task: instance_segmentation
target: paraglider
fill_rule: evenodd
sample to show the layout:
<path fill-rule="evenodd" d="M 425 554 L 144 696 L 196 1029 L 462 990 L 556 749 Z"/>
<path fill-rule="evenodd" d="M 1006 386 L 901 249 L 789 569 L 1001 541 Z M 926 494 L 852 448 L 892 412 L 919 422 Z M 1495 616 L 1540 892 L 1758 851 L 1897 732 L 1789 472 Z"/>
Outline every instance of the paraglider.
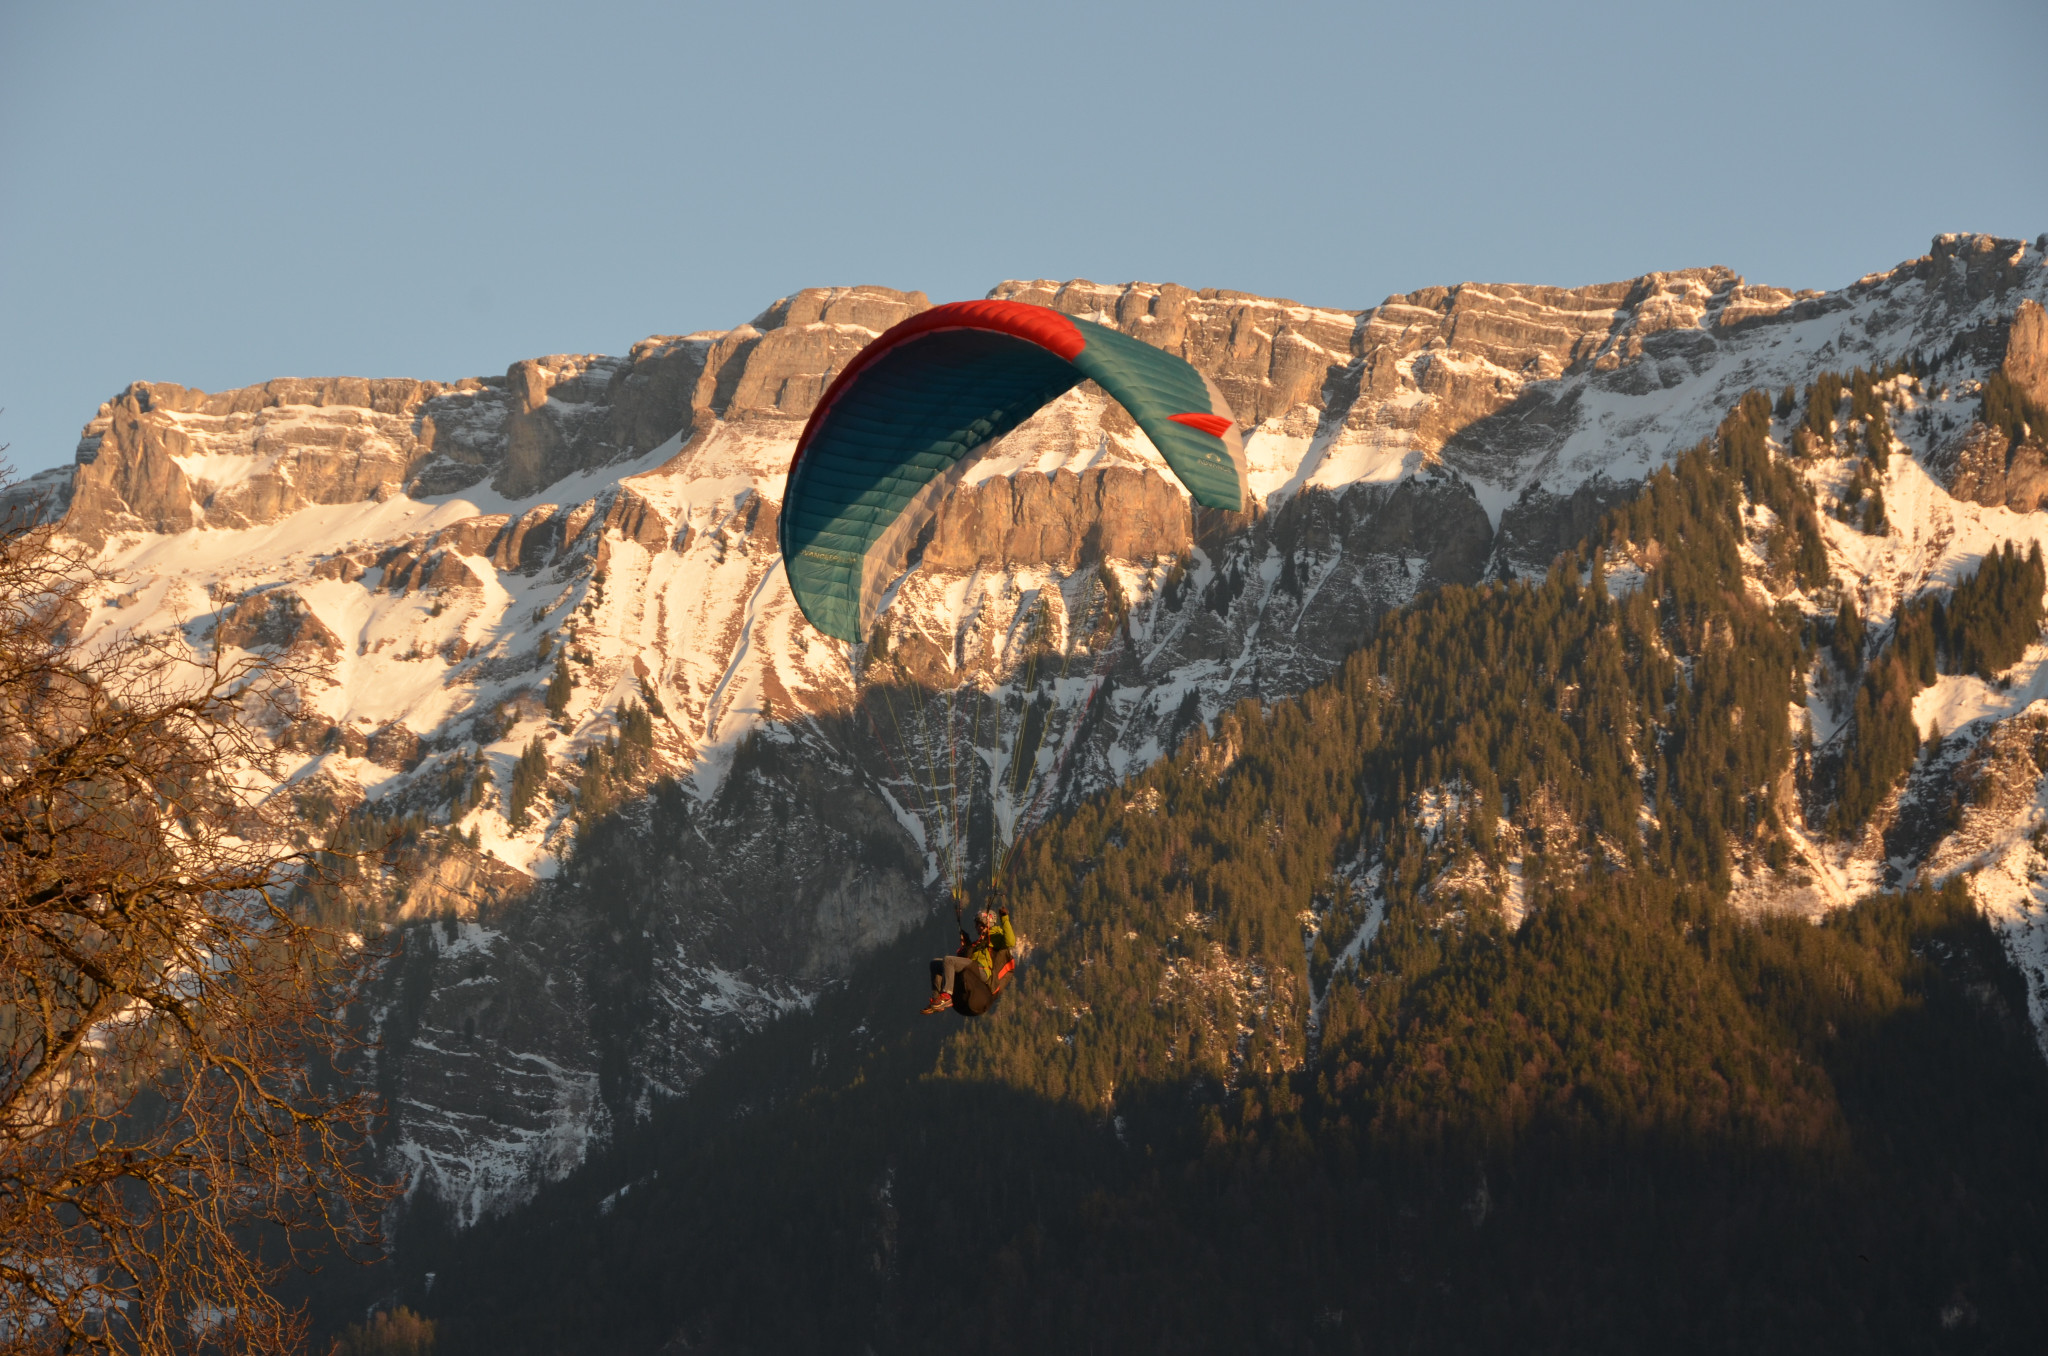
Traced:
<path fill-rule="evenodd" d="M 1199 506 L 1241 512 L 1248 496 L 1245 454 L 1234 416 L 1219 389 L 1186 361 L 1112 329 L 1041 306 L 1001 299 L 942 304 L 906 320 L 875 339 L 838 374 L 808 419 L 790 466 L 777 533 L 788 584 L 802 614 L 822 634 L 859 645 L 872 635 L 882 600 L 900 576 L 947 493 L 998 440 L 1078 384 L 1091 379 L 1131 416 Z M 1016 937 L 1007 910 L 982 910 L 979 936 L 962 935 L 958 953 L 932 962 L 933 997 L 926 1014 L 952 1009 L 965 1017 L 985 1013 L 1014 967 Z M 1045 720 L 1042 706 L 1027 717 L 1012 751 L 1013 794 L 1022 798 L 1035 768 Z M 931 801 L 962 794 L 952 764 L 953 701 L 945 703 L 949 768 L 943 781 L 933 769 Z M 957 804 L 948 834 L 957 915 L 962 905 Z M 915 687 L 910 694 L 916 726 L 925 724 Z"/>
<path fill-rule="evenodd" d="M 1110 328 L 1025 302 L 986 300 L 940 305 L 896 325 L 862 350 L 835 379 L 810 416 L 791 463 L 778 530 L 783 563 L 798 607 L 821 633 L 854 643 L 867 639 L 880 600 L 945 496 L 968 467 L 998 439 L 1083 380 L 1092 379 L 1131 415 L 1199 505 L 1239 512 L 1246 497 L 1246 461 L 1234 418 L 1220 391 L 1185 361 Z"/>
<path fill-rule="evenodd" d="M 970 939 L 964 928 L 960 933 L 960 945 L 954 956 L 936 958 L 931 962 L 932 998 L 922 1012 L 928 1015 L 951 1009 L 963 1016 L 983 1016 L 1002 991 L 1015 966 L 1017 939 L 1007 908 L 992 910 L 985 908 L 978 914 L 978 935 Z"/>

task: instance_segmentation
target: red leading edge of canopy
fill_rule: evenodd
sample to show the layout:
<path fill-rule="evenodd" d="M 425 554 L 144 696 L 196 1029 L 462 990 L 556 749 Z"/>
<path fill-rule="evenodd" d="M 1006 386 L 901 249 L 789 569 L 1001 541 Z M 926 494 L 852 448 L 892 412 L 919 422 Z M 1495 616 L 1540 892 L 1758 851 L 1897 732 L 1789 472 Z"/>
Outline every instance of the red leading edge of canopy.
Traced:
<path fill-rule="evenodd" d="M 1221 438 L 1232 426 L 1233 422 L 1230 418 L 1215 414 L 1214 413 L 1179 413 L 1168 416 L 1170 421 L 1194 428 L 1215 437 Z"/>
<path fill-rule="evenodd" d="M 1004 333 L 1035 344 L 1070 362 L 1086 348 L 1086 339 L 1070 318 L 1047 307 L 1006 300 L 981 300 L 941 304 L 895 325 L 862 350 L 836 377 L 808 419 L 789 467 L 791 477 L 820 424 L 841 393 L 867 366 L 904 341 L 930 333 L 952 329 L 974 329 Z M 1173 416 L 1186 423 L 1196 416 Z"/>

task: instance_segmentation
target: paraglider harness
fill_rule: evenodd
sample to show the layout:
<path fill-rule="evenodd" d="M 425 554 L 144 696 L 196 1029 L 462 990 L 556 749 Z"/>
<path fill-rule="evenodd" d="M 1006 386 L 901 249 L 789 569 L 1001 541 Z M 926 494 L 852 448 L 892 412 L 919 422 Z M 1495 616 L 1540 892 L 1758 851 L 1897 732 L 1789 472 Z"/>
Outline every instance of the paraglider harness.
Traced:
<path fill-rule="evenodd" d="M 958 1016 L 969 1017 L 984 1015 L 1001 994 L 1016 965 L 1012 946 L 1004 944 L 1006 937 L 1014 937 L 1014 929 L 1008 926 L 1008 909 L 998 905 L 998 927 L 983 932 L 971 941 L 963 927 L 960 933 L 961 942 L 957 955 L 975 956 L 977 952 L 986 951 L 988 972 L 984 975 L 981 963 L 960 968 L 952 990 L 952 1009 Z M 956 919 L 963 911 L 963 903 L 956 895 L 955 903 Z"/>

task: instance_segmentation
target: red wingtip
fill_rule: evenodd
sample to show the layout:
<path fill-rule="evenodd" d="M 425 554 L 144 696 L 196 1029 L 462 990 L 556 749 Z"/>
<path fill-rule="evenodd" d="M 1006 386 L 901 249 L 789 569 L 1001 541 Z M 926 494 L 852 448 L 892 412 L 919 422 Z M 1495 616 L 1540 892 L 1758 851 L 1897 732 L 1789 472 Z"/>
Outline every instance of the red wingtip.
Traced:
<path fill-rule="evenodd" d="M 1170 421 L 1182 424 L 1220 438 L 1233 426 L 1233 421 L 1225 416 L 1205 412 L 1203 413 L 1180 413 L 1169 416 Z"/>

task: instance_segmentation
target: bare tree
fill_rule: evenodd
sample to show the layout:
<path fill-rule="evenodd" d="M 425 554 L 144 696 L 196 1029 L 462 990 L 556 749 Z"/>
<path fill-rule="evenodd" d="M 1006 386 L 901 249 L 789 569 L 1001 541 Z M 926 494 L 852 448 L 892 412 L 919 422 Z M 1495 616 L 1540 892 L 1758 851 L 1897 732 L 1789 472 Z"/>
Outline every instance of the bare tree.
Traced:
<path fill-rule="evenodd" d="M 16 522 L 0 533 L 0 1351 L 287 1352 L 304 1342 L 303 1320 L 273 1296 L 274 1282 L 316 1239 L 346 1247 L 370 1244 L 383 1194 L 362 1153 L 370 1107 L 339 1065 L 353 1046 L 345 1011 L 369 969 L 359 941 L 308 927 L 285 905 L 301 857 L 291 847 L 267 770 L 266 709 L 292 693 L 275 666 L 188 645 L 182 632 L 89 636 L 86 623 L 106 581 L 50 528 Z"/>

